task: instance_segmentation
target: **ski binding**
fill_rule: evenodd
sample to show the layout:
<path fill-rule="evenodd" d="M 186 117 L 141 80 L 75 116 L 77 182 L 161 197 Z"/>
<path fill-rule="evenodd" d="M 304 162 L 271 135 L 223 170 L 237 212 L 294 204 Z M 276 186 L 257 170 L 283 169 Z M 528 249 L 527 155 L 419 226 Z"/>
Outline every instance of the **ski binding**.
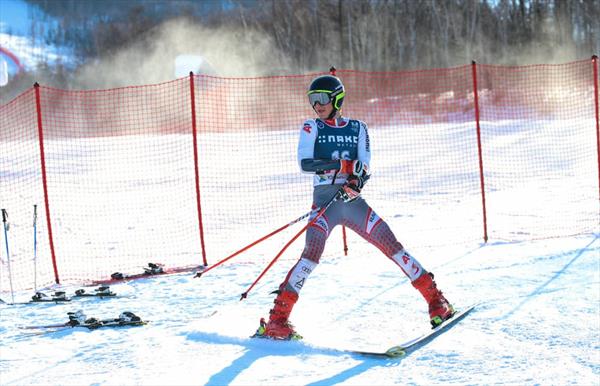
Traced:
<path fill-rule="evenodd" d="M 65 292 L 61 291 L 55 291 L 50 297 L 42 292 L 36 292 L 32 297 L 31 303 L 50 302 L 58 303 L 61 302 L 68 302 L 72 299 L 67 297 Z"/>
<path fill-rule="evenodd" d="M 79 289 L 75 291 L 75 293 L 74 297 L 113 297 L 117 294 L 111 291 L 109 286 L 101 286 L 95 289 L 94 288 L 95 293 L 88 293 L 83 289 Z"/>

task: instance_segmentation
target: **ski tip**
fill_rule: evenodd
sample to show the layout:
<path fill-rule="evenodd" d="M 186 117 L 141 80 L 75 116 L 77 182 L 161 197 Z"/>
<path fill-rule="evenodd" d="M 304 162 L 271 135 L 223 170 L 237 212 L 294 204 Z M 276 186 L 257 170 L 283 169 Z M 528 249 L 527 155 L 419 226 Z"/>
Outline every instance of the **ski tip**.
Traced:
<path fill-rule="evenodd" d="M 396 358 L 401 357 L 406 355 L 406 352 L 404 348 L 400 346 L 396 346 L 389 348 L 385 353 L 385 355 L 391 358 Z"/>

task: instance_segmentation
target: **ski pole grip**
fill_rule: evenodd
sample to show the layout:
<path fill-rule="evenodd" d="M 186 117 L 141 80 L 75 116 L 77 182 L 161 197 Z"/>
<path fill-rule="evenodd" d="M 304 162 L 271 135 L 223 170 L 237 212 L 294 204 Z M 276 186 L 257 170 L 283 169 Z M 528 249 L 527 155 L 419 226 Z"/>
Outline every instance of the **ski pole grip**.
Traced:
<path fill-rule="evenodd" d="M 7 221 L 7 213 L 6 209 L 2 209 L 1 212 L 2 210 L 2 220 L 5 224 Z"/>

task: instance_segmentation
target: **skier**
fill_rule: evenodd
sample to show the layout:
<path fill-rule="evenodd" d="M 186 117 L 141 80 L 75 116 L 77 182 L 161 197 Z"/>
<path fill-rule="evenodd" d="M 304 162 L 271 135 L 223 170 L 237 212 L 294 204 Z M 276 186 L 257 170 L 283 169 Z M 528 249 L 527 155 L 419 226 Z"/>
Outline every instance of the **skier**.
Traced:
<path fill-rule="evenodd" d="M 433 275 L 425 270 L 419 262 L 408 253 L 392 232 L 385 221 L 378 216 L 359 194 L 369 178 L 370 146 L 367 127 L 364 122 L 340 116 L 345 90 L 340 79 L 332 75 L 324 75 L 313 79 L 308 91 L 308 100 L 319 118 L 306 120 L 301 128 L 298 149 L 298 161 L 302 172 L 314 174 L 313 208 L 322 207 L 339 191 L 339 197 L 307 231 L 305 246 L 300 258 L 292 268 L 279 288 L 267 323 L 263 318 L 255 336 L 277 339 L 300 339 L 289 320 L 290 314 L 309 275 L 316 267 L 322 254 L 327 239 L 334 227 L 339 224 L 345 225 L 381 250 L 390 259 L 397 264 L 428 303 L 431 323 L 434 327 L 453 316 L 454 309 L 437 288 Z"/>

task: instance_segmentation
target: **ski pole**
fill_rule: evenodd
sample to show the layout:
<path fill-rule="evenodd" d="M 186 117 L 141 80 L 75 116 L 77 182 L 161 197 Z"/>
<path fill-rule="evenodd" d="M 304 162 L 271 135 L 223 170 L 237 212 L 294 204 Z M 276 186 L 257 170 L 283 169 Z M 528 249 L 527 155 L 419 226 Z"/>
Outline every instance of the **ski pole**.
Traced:
<path fill-rule="evenodd" d="M 34 204 L 33 225 L 33 229 L 34 233 L 33 237 L 34 241 L 34 255 L 33 259 L 34 265 L 34 291 L 37 292 L 37 204 Z"/>
<path fill-rule="evenodd" d="M 283 226 L 277 229 L 257 240 L 237 251 L 220 261 L 216 263 L 204 270 L 196 273 L 195 278 L 200 277 L 204 274 L 229 260 L 243 252 L 249 249 L 255 245 L 261 242 L 282 231 L 292 225 L 299 222 L 308 217 L 314 214 L 319 212 L 322 208 L 316 208 Z"/>
<path fill-rule="evenodd" d="M 14 297 L 14 292 L 13 288 L 11 268 L 10 261 L 10 257 L 8 241 L 8 235 L 7 235 L 9 224 L 8 226 L 7 219 L 8 217 L 6 209 L 1 209 L 2 213 L 2 219 L 4 228 L 5 242 L 7 257 L 7 263 L 9 276 L 9 280 L 11 292 L 12 302 L 13 303 L 15 302 Z"/>
<path fill-rule="evenodd" d="M 342 189 L 339 189 L 335 194 L 317 213 L 314 218 L 310 221 L 295 235 L 288 242 L 280 251 L 245 292 L 241 296 L 240 301 L 246 298 L 248 294 L 252 289 L 260 280 L 279 258 L 290 245 L 303 233 L 319 219 L 323 214 L 340 196 Z"/>

